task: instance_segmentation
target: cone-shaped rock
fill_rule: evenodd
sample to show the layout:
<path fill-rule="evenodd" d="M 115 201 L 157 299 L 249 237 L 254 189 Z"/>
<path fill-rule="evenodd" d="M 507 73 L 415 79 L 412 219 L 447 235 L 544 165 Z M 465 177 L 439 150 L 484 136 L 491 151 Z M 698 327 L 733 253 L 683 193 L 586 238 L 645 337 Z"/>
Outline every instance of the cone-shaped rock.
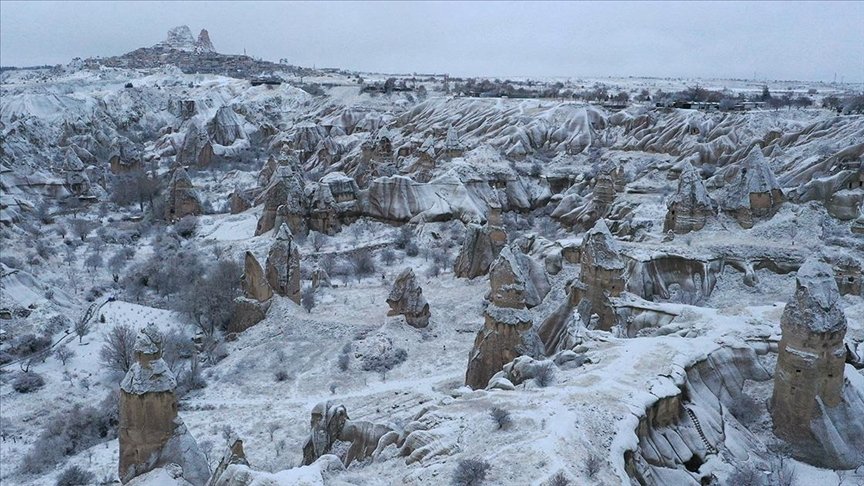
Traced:
<path fill-rule="evenodd" d="M 422 290 L 412 268 L 406 268 L 400 273 L 395 282 L 387 299 L 387 303 L 391 308 L 387 316 L 403 315 L 409 325 L 419 328 L 423 328 L 427 326 L 430 318 L 430 310 L 429 305 L 423 295 Z"/>

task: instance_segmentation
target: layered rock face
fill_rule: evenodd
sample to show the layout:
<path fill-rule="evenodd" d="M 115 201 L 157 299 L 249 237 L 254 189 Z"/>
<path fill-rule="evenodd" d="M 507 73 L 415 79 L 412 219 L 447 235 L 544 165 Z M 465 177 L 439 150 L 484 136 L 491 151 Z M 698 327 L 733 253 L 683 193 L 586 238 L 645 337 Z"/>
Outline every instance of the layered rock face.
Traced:
<path fill-rule="evenodd" d="M 791 441 L 807 441 L 812 439 L 811 420 L 820 413 L 822 407 L 835 407 L 841 403 L 843 394 L 845 357 L 844 338 L 847 326 L 845 317 L 839 305 L 839 294 L 833 273 L 828 265 L 811 258 L 806 261 L 798 271 L 795 296 L 787 305 L 781 318 L 782 335 L 774 383 L 772 415 L 776 434 Z"/>
<path fill-rule="evenodd" d="M 423 328 L 428 326 L 430 315 L 431 315 L 429 305 L 423 295 L 422 290 L 412 268 L 406 268 L 399 275 L 396 280 L 386 301 L 391 308 L 387 316 L 403 315 L 409 325 L 418 328 Z"/>
<path fill-rule="evenodd" d="M 683 234 L 693 231 L 697 231 L 703 228 L 707 220 L 714 212 L 714 204 L 707 192 L 700 175 L 690 163 L 686 162 L 680 176 L 677 191 L 667 202 L 667 212 L 664 222 L 663 232 L 672 231 L 678 234 Z"/>
<path fill-rule="evenodd" d="M 174 171 L 169 185 L 165 209 L 165 219 L 172 222 L 180 219 L 188 215 L 198 215 L 202 213 L 201 203 L 186 170 L 181 167 L 177 167 Z"/>
<path fill-rule="evenodd" d="M 221 106 L 214 117 L 207 125 L 207 134 L 209 138 L 219 145 L 227 146 L 232 145 L 235 141 L 246 138 L 246 136 L 241 119 L 230 106 Z"/>
<path fill-rule="evenodd" d="M 760 219 L 770 219 L 777 211 L 784 200 L 783 192 L 760 148 L 756 145 L 750 152 L 742 164 L 738 178 L 727 191 L 721 203 L 722 209 L 736 220 L 742 228 L 752 228 L 754 222 Z"/>
<path fill-rule="evenodd" d="M 586 234 L 580 257 L 581 271 L 580 281 L 585 285 L 584 294 L 580 296 L 580 313 L 584 322 L 591 323 L 591 315 L 596 314 L 599 318 L 596 324 L 597 329 L 608 330 L 616 323 L 615 311 L 610 298 L 619 296 L 624 289 L 625 282 L 624 278 L 625 264 L 621 256 L 619 245 L 611 234 L 605 221 L 601 219 Z"/>
<path fill-rule="evenodd" d="M 299 305 L 301 295 L 301 284 L 300 257 L 297 245 L 293 242 L 293 237 L 286 224 L 282 224 L 279 229 L 274 242 L 269 251 L 266 261 L 266 280 L 270 287 L 276 294 L 287 297 Z"/>
<path fill-rule="evenodd" d="M 216 52 L 211 40 L 209 36 L 209 32 L 205 29 L 202 29 L 199 34 L 197 41 L 195 45 L 195 53 L 203 53 Z"/>
<path fill-rule="evenodd" d="M 543 354 L 544 347 L 533 327 L 533 320 L 527 309 L 538 305 L 548 293 L 550 289 L 548 278 L 542 265 L 519 251 L 518 246 L 514 244 L 504 249 L 490 270 L 490 292 L 487 298 L 488 304 L 484 312 L 484 326 L 478 333 L 471 351 L 466 376 L 466 385 L 474 389 L 486 388 L 490 378 L 500 371 L 504 365 L 521 355 L 538 356 Z"/>
<path fill-rule="evenodd" d="M 120 387 L 119 422 L 119 476 L 124 483 L 155 468 L 172 463 L 181 465 L 185 479 L 196 486 L 205 484 L 209 477 L 209 467 L 197 444 L 177 414 L 177 403 L 174 393 L 176 378 L 161 357 L 162 338 L 155 326 L 150 324 L 139 332 L 134 346 L 136 361 L 127 373 Z"/>
<path fill-rule="evenodd" d="M 354 180 L 341 172 L 333 172 L 324 176 L 314 187 L 311 192 L 309 222 L 310 229 L 333 236 L 341 230 L 343 224 L 352 222 L 359 214 L 359 188 Z"/>

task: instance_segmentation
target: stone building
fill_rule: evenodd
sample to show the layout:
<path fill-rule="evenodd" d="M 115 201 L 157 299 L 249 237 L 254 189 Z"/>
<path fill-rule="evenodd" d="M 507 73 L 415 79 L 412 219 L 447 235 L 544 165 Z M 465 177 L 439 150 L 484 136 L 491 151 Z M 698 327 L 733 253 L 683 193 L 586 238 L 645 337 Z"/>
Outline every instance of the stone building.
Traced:
<path fill-rule="evenodd" d="M 702 229 L 710 216 L 714 215 L 714 203 L 708 194 L 700 175 L 690 163 L 686 161 L 680 175 L 677 191 L 667 202 L 667 210 L 663 229 L 664 233 L 670 231 L 678 234 L 682 234 Z"/>
<path fill-rule="evenodd" d="M 795 295 L 787 305 L 781 318 L 782 337 L 779 346 L 779 354 L 775 374 L 772 401 L 772 413 L 775 434 L 792 442 L 806 442 L 812 439 L 811 422 L 820 412 L 821 407 L 833 408 L 841 403 L 843 398 L 845 355 L 844 338 L 847 327 L 846 320 L 838 301 L 839 293 L 832 270 L 828 265 L 811 258 L 802 265 L 797 274 Z"/>

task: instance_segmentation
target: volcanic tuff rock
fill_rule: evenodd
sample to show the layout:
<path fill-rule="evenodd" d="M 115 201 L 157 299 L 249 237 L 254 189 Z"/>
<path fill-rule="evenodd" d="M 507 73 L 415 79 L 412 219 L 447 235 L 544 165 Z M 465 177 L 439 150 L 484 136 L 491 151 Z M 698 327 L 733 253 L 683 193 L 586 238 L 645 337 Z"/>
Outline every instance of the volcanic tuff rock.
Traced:
<path fill-rule="evenodd" d="M 275 293 L 289 298 L 298 304 L 300 303 L 301 285 L 300 257 L 298 247 L 294 242 L 293 237 L 286 224 L 282 224 L 278 231 L 274 242 L 269 251 L 265 265 L 266 280 Z"/>
<path fill-rule="evenodd" d="M 124 483 L 157 467 L 173 463 L 181 465 L 185 479 L 196 486 L 203 486 L 209 478 L 209 467 L 195 440 L 188 431 L 177 413 L 177 404 L 174 392 L 177 380 L 162 358 L 162 337 L 155 325 L 150 324 L 139 332 L 134 345 L 136 361 L 128 371 L 120 386 L 119 425 L 119 476 Z"/>
<path fill-rule="evenodd" d="M 430 316 L 430 310 L 429 305 L 423 296 L 421 288 L 412 268 L 405 268 L 399 275 L 396 280 L 386 301 L 391 308 L 387 316 L 403 315 L 409 325 L 418 328 L 423 328 L 428 325 Z"/>
<path fill-rule="evenodd" d="M 784 200 L 784 196 L 779 184 L 761 150 L 758 146 L 754 146 L 741 165 L 738 178 L 730 185 L 721 201 L 721 208 L 735 218 L 743 228 L 751 228 L 757 219 L 770 219 L 777 211 Z"/>
<path fill-rule="evenodd" d="M 697 231 L 703 228 L 708 218 L 714 214 L 714 202 L 710 197 L 697 170 L 686 160 L 680 175 L 677 191 L 667 202 L 667 212 L 664 223 L 663 231 L 673 231 L 678 234 L 683 234 L 693 231 Z"/>
<path fill-rule="evenodd" d="M 213 149 L 206 131 L 201 128 L 192 122 L 188 128 L 182 144 L 177 154 L 176 158 L 177 164 L 185 166 L 192 166 L 205 167 L 209 165 L 213 156 Z"/>
<path fill-rule="evenodd" d="M 491 290 L 487 298 L 493 304 L 499 307 L 520 309 L 536 307 L 551 289 L 544 266 L 529 256 L 524 254 L 515 243 L 504 248 L 490 270 L 490 282 Z"/>
<path fill-rule="evenodd" d="M 491 226 L 488 222 L 484 226 L 469 224 L 466 229 L 466 237 L 454 264 L 454 274 L 458 277 L 471 279 L 488 273 L 490 267 L 507 243 L 507 234 L 500 226 Z"/>
<path fill-rule="evenodd" d="M 323 455 L 329 454 L 333 445 L 337 441 L 343 441 L 351 444 L 344 456 L 340 458 L 347 468 L 354 460 L 362 460 L 372 455 L 378 446 L 380 439 L 393 430 L 387 426 L 364 421 L 351 421 L 343 405 L 336 405 L 329 402 L 321 402 L 314 407 L 311 413 L 311 432 L 303 448 L 303 465 L 310 465 Z"/>
<path fill-rule="evenodd" d="M 198 215 L 202 213 L 201 203 L 191 181 L 188 174 L 184 168 L 179 167 L 175 169 L 169 184 L 165 208 L 165 219 L 172 222 L 180 219 L 188 215 Z"/>
<path fill-rule="evenodd" d="M 831 267 L 811 257 L 802 265 L 797 274 L 795 296 L 787 304 L 781 319 L 782 334 L 776 371 L 772 413 L 776 434 L 791 440 L 807 440 L 811 438 L 810 421 L 819 411 L 820 403 L 828 407 L 837 406 L 842 400 L 845 351 L 843 340 L 846 332 L 846 320 L 838 301 L 840 296 Z"/>
<path fill-rule="evenodd" d="M 273 295 L 273 291 L 269 283 L 259 262 L 251 252 L 247 251 L 244 258 L 244 273 L 241 279 L 242 286 L 244 293 L 247 298 L 256 300 L 260 302 L 268 301 Z"/>
<path fill-rule="evenodd" d="M 195 45 L 195 53 L 216 52 L 214 47 L 209 37 L 209 33 L 206 29 L 202 29 L 199 34 L 197 41 Z"/>
<path fill-rule="evenodd" d="M 580 279 L 585 285 L 586 289 L 580 300 L 585 301 L 584 305 L 580 302 L 583 322 L 590 323 L 591 314 L 596 314 L 599 318 L 597 328 L 608 331 L 616 322 L 614 309 L 609 297 L 617 297 L 624 289 L 624 277 L 625 265 L 620 252 L 620 248 L 617 242 L 611 234 L 605 221 L 601 219 L 587 233 L 583 242 L 580 261 L 581 267 L 581 274 Z"/>
<path fill-rule="evenodd" d="M 280 165 L 272 175 L 269 185 L 255 201 L 256 205 L 263 202 L 264 207 L 256 229 L 255 236 L 260 235 L 274 228 L 277 221 L 277 216 L 281 216 L 282 222 L 287 223 L 292 234 L 306 234 L 307 230 L 305 219 L 308 210 L 308 206 L 303 187 L 303 183 L 290 167 Z M 281 215 L 278 209 L 284 206 Z"/>

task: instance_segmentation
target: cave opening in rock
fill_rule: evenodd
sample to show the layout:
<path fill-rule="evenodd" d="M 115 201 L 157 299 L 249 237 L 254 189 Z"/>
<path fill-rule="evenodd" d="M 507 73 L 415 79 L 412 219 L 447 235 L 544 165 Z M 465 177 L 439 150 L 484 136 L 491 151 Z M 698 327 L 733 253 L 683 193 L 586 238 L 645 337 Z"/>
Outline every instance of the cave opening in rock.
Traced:
<path fill-rule="evenodd" d="M 694 454 L 691 458 L 684 463 L 684 465 L 688 471 L 693 472 L 698 472 L 700 468 L 704 463 L 704 462 L 699 456 Z"/>

